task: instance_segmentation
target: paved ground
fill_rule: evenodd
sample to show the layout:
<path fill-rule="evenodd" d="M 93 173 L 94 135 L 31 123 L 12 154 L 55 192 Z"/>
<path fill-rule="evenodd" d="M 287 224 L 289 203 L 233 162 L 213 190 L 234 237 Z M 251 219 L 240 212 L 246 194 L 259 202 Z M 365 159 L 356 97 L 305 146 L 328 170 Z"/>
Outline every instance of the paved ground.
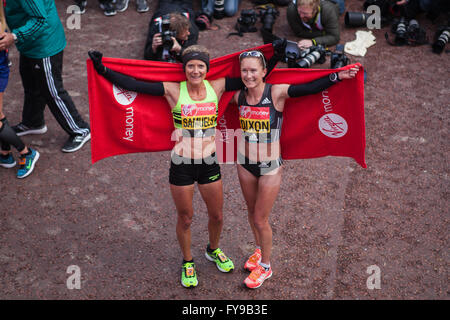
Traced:
<path fill-rule="evenodd" d="M 41 156 L 34 173 L 23 181 L 15 178 L 15 170 L 0 169 L 0 298 L 87 299 L 436 299 L 448 299 L 449 231 L 449 56 L 432 54 L 429 46 L 392 48 L 385 43 L 383 29 L 374 31 L 377 41 L 364 58 L 352 58 L 352 62 L 361 62 L 367 70 L 368 78 L 365 88 L 365 104 L 368 169 L 362 169 L 353 160 L 345 158 L 326 158 L 286 162 L 282 187 L 271 217 L 274 234 L 273 266 L 275 275 L 256 291 L 245 290 L 241 284 L 247 274 L 240 267 L 251 251 L 253 243 L 234 165 L 223 165 L 225 226 L 221 246 L 239 268 L 233 274 L 222 274 L 202 254 L 207 241 L 205 207 L 197 192 L 195 196 L 196 213 L 193 225 L 193 252 L 198 266 L 199 286 L 193 290 L 186 290 L 179 285 L 180 252 L 175 235 L 176 214 L 167 183 L 170 152 L 128 155 L 105 159 L 92 166 L 90 160 L 90 144 L 75 154 L 64 154 L 59 150 L 67 137 L 47 109 L 46 118 L 49 130 L 45 135 L 25 137 L 25 141 L 38 149 Z M 81 20 L 81 30 L 66 30 L 68 45 L 65 51 L 64 82 L 86 120 L 89 115 L 85 60 L 89 49 L 101 50 L 106 56 L 142 59 L 147 25 L 154 7 L 146 14 L 135 13 L 133 0 L 127 11 L 114 17 L 104 17 L 95 1 L 91 0 Z M 213 58 L 263 43 L 258 33 L 243 36 L 225 39 L 237 20 L 233 17 L 220 21 L 221 30 L 201 32 L 199 43 L 209 46 Z M 15 48 L 11 52 L 13 65 L 4 110 L 13 125 L 20 120 L 23 96 L 18 69 L 18 53 Z M 79 266 L 81 273 L 81 290 L 69 290 L 66 286 L 69 265 Z M 285 21 L 285 8 L 281 8 L 281 16 L 276 20 L 275 34 L 296 40 Z M 367 286 L 368 266 L 379 267 L 381 279 L 380 289 L 369 290 Z M 65 12 L 72 0 L 61 0 L 56 3 L 64 25 L 69 15 Z M 355 39 L 354 29 L 345 29 L 342 16 L 342 43 Z M 360 12 L 362 1 L 349 0 L 347 8 Z M 429 37 L 434 33 L 435 26 L 422 18 Z M 240 8 L 251 8 L 251 1 L 244 0 Z"/>

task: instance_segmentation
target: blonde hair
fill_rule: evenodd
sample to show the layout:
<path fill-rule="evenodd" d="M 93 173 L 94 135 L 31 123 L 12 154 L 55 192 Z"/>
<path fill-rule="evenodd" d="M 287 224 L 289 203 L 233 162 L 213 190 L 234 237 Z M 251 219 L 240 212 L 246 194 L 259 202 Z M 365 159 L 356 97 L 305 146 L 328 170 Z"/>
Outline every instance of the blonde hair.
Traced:
<path fill-rule="evenodd" d="M 313 8 L 314 10 L 318 8 L 320 4 L 320 0 L 298 0 L 297 5 L 298 6 L 307 6 Z"/>
<path fill-rule="evenodd" d="M 190 22 L 188 18 L 182 14 L 180 13 L 171 13 L 170 16 L 170 28 L 171 30 L 176 32 L 177 35 L 182 33 L 189 29 L 190 27 Z"/>

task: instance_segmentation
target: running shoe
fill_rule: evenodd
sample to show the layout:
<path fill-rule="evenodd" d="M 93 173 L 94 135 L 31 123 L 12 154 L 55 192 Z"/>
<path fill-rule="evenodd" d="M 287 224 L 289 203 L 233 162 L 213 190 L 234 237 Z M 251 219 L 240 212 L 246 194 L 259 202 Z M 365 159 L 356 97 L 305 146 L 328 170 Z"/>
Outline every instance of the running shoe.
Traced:
<path fill-rule="evenodd" d="M 149 8 L 146 0 L 136 0 L 136 9 L 138 13 L 143 13 L 149 11 Z"/>
<path fill-rule="evenodd" d="M 252 271 L 260 264 L 258 263 L 262 261 L 261 260 L 262 257 L 260 248 L 256 248 L 254 252 L 246 262 L 243 268 L 251 272 Z"/>
<path fill-rule="evenodd" d="M 63 152 L 68 152 L 66 153 L 74 152 L 80 149 L 86 142 L 90 140 L 91 136 L 90 133 L 85 136 L 80 135 L 72 136 L 69 137 L 62 149 Z"/>
<path fill-rule="evenodd" d="M 194 262 L 184 262 L 182 266 L 182 270 L 181 281 L 182 286 L 187 288 L 191 287 L 195 287 L 199 284 L 198 283 L 197 275 L 195 270 L 195 266 Z"/>
<path fill-rule="evenodd" d="M 29 148 L 30 154 L 26 155 L 20 157 L 19 164 L 20 166 L 17 173 L 17 178 L 24 178 L 31 174 L 40 155 L 38 151 L 31 148 Z"/>
<path fill-rule="evenodd" d="M 13 168 L 16 164 L 16 160 L 15 162 L 14 158 L 10 152 L 8 155 L 0 155 L 0 166 L 6 168 Z"/>
<path fill-rule="evenodd" d="M 230 272 L 234 269 L 234 265 L 232 261 L 226 256 L 220 248 L 216 248 L 213 252 L 209 253 L 206 249 L 205 256 L 209 261 L 215 262 L 218 269 L 222 272 Z"/>
<path fill-rule="evenodd" d="M 116 11 L 119 12 L 123 12 L 128 8 L 129 0 L 118 0 L 116 4 L 115 5 Z"/>
<path fill-rule="evenodd" d="M 20 123 L 12 127 L 15 132 L 16 132 L 17 136 L 22 136 L 32 134 L 43 134 L 47 132 L 47 127 L 45 124 L 39 127 L 29 127 L 23 124 L 24 123 Z"/>
<path fill-rule="evenodd" d="M 105 16 L 112 16 L 116 15 L 117 12 L 116 11 L 113 3 L 111 2 L 104 2 L 99 4 L 101 9 L 102 9 Z"/>
<path fill-rule="evenodd" d="M 263 267 L 260 265 L 258 265 L 244 281 L 244 283 L 248 288 L 253 289 L 259 288 L 267 278 L 268 280 L 272 275 L 272 270 L 271 266 L 268 271 Z"/>

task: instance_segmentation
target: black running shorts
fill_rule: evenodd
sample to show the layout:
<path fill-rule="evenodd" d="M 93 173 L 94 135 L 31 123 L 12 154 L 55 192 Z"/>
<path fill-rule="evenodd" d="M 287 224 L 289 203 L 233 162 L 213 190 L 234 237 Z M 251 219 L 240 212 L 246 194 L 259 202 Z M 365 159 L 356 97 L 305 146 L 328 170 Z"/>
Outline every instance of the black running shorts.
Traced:
<path fill-rule="evenodd" d="M 192 185 L 196 180 L 198 184 L 206 184 L 218 181 L 221 179 L 220 167 L 218 163 L 215 153 L 204 159 L 192 159 L 181 157 L 175 154 L 172 157 L 169 175 L 169 183 L 173 185 L 180 186 Z"/>
<path fill-rule="evenodd" d="M 254 176 L 258 178 L 269 173 L 274 170 L 282 166 L 283 161 L 281 156 L 275 160 L 265 161 L 258 162 L 250 160 L 239 152 L 238 153 L 238 164 L 239 164 Z"/>

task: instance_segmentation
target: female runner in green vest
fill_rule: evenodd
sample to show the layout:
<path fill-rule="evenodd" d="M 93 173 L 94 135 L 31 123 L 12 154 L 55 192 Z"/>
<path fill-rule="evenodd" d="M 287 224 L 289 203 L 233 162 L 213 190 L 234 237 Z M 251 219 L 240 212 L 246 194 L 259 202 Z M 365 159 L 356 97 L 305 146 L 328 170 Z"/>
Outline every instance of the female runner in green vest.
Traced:
<path fill-rule="evenodd" d="M 223 224 L 223 194 L 220 170 L 215 153 L 215 128 L 217 124 L 218 106 L 218 101 L 225 90 L 232 91 L 239 89 L 243 86 L 241 80 L 222 78 L 210 81 L 205 80 L 209 67 L 209 54 L 206 48 L 195 45 L 187 48 L 183 53 L 182 58 L 186 81 L 181 82 L 162 82 L 152 83 L 138 80 L 111 70 L 102 65 L 102 53 L 93 51 L 89 53 L 97 72 L 115 84 L 127 90 L 165 97 L 172 111 L 177 138 L 172 153 L 172 158 L 169 179 L 171 192 L 178 214 L 176 233 L 183 257 L 181 282 L 184 287 L 196 287 L 198 282 L 191 250 L 191 233 L 190 228 L 194 212 L 192 204 L 194 189 L 194 182 L 197 181 L 201 195 L 207 207 L 208 219 L 209 242 L 205 254 L 207 259 L 216 263 L 218 269 L 223 272 L 231 272 L 234 268 L 233 262 L 219 249 L 219 241 Z"/>

